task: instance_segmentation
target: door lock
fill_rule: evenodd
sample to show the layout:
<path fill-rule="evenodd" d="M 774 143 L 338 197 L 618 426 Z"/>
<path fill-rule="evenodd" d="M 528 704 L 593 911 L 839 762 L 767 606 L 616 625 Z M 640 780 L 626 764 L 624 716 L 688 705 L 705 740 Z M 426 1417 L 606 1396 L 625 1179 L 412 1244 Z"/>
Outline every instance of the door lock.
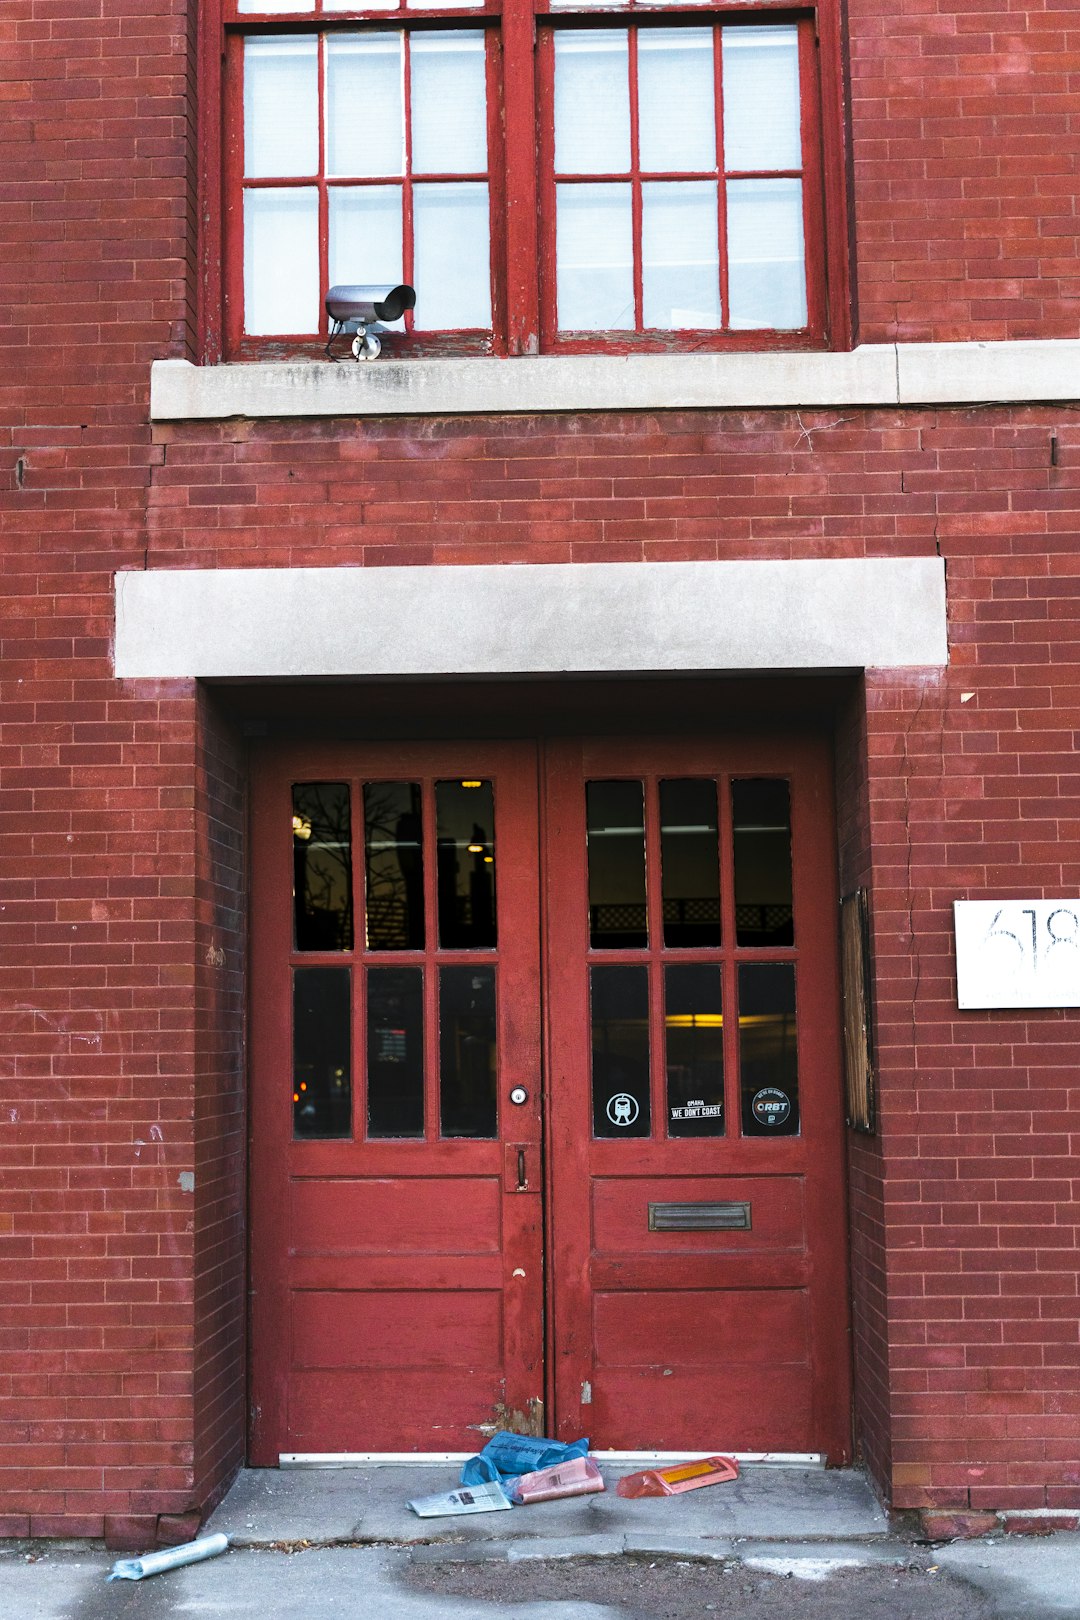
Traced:
<path fill-rule="evenodd" d="M 522 1105 L 526 1103 L 528 1099 L 528 1093 L 525 1087 L 521 1086 L 516 1086 L 509 1092 L 509 1098 L 510 1102 L 516 1105 Z"/>

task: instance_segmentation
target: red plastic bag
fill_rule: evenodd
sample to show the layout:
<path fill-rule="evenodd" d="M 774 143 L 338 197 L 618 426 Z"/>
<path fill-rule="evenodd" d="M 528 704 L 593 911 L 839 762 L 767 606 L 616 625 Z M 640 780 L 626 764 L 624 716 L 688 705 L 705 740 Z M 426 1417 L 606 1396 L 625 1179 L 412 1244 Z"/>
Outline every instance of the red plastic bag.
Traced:
<path fill-rule="evenodd" d="M 676 1495 L 705 1486 L 731 1481 L 738 1477 L 738 1466 L 733 1458 L 719 1455 L 692 1462 L 659 1469 L 650 1469 L 624 1477 L 617 1482 L 616 1494 L 623 1498 L 659 1497 Z"/>

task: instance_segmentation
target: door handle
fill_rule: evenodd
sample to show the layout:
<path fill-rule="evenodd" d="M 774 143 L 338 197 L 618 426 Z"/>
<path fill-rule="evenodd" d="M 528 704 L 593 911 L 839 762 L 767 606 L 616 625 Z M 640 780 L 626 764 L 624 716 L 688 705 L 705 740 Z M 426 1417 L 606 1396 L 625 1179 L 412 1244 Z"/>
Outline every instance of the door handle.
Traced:
<path fill-rule="evenodd" d="M 534 1162 L 533 1153 L 539 1151 L 535 1144 L 520 1141 L 504 1143 L 504 1151 L 502 1185 L 505 1193 L 529 1193 L 540 1190 L 538 1182 L 531 1184 L 532 1166 Z M 535 1162 L 539 1164 L 538 1157 Z"/>

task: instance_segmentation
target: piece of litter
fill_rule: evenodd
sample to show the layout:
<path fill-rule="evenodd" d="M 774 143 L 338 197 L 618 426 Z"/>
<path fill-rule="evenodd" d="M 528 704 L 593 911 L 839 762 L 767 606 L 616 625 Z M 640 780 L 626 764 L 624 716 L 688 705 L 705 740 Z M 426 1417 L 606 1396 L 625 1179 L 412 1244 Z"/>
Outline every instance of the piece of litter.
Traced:
<path fill-rule="evenodd" d="M 604 1492 L 605 1486 L 599 1468 L 590 1458 L 574 1458 L 565 1463 L 531 1472 L 504 1483 L 512 1502 L 517 1505 L 524 1505 L 569 1497 Z"/>
<path fill-rule="evenodd" d="M 626 1476 L 619 1480 L 616 1489 L 618 1497 L 633 1499 L 644 1497 L 672 1496 L 709 1485 L 732 1481 L 738 1477 L 738 1466 L 733 1458 L 718 1455 L 690 1463 L 664 1468 L 647 1470 Z"/>
<path fill-rule="evenodd" d="M 511 1509 L 511 1503 L 499 1483 L 493 1482 L 484 1482 L 474 1485 L 464 1486 L 451 1492 L 439 1493 L 409 1501 L 408 1506 L 422 1518 L 467 1515 Z"/>
<path fill-rule="evenodd" d="M 547 1438 L 522 1435 L 501 1430 L 489 1440 L 481 1453 L 466 1460 L 463 1466 L 460 1481 L 462 1485 L 474 1485 L 484 1482 L 517 1477 L 526 1473 L 560 1464 L 588 1454 L 589 1442 L 585 1437 L 571 1443 L 564 1443 Z"/>
<path fill-rule="evenodd" d="M 229 1548 L 229 1537 L 223 1533 L 217 1533 L 191 1542 L 135 1558 L 117 1560 L 107 1578 L 110 1581 L 121 1579 L 136 1581 L 177 1568 L 203 1561 L 221 1554 Z"/>

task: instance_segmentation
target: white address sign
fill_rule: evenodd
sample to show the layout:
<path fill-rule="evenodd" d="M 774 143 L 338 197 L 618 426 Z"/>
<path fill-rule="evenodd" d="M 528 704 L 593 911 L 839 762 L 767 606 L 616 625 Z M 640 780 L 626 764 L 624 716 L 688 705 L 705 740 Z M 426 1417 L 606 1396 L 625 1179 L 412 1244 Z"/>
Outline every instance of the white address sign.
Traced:
<path fill-rule="evenodd" d="M 1080 1006 L 1080 899 L 1051 900 L 955 901 L 954 906 L 958 1005 L 960 1009 L 1059 1008 Z"/>

